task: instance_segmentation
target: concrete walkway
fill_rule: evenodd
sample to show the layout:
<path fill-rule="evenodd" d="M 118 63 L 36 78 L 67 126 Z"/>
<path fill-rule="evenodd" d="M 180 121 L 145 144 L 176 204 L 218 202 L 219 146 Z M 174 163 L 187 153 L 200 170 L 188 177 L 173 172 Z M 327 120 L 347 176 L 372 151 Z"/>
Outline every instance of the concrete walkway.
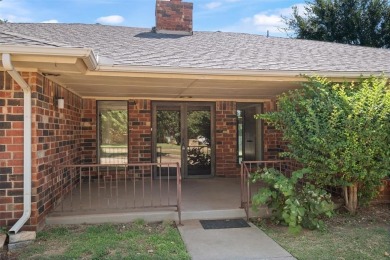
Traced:
<path fill-rule="evenodd" d="M 198 220 L 183 221 L 183 226 L 179 226 L 180 233 L 186 245 L 187 249 L 193 260 L 217 260 L 264 259 L 290 260 L 295 259 L 292 255 L 285 250 L 254 225 L 250 223 L 251 227 L 241 228 L 219 229 L 212 229 L 204 230 L 202 226 Z"/>

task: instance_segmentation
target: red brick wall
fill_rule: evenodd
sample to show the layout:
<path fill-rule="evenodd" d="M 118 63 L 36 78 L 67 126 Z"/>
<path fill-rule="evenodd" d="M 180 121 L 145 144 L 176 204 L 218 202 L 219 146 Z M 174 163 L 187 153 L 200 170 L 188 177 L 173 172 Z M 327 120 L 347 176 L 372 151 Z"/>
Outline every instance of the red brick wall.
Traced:
<path fill-rule="evenodd" d="M 39 224 L 60 198 L 62 189 L 66 190 L 70 187 L 64 187 L 63 179 L 69 176 L 60 176 L 56 169 L 49 166 L 69 164 L 77 164 L 81 163 L 80 142 L 81 129 L 80 122 L 80 118 L 83 99 L 39 74 L 35 74 L 35 83 L 31 85 L 33 93 L 33 135 L 32 149 L 33 151 L 32 163 L 33 181 L 33 191 L 32 204 L 33 212 L 30 225 L 35 225 Z M 57 101 L 55 97 L 63 97 L 65 101 L 65 105 L 64 109 L 57 108 Z"/>
<path fill-rule="evenodd" d="M 275 129 L 275 127 L 271 126 L 264 122 L 263 127 L 264 159 L 265 160 L 282 160 L 279 154 L 282 152 L 287 151 L 287 142 L 283 140 L 283 135 L 281 131 Z M 302 168 L 302 165 L 301 165 L 295 161 L 289 161 L 282 164 L 282 171 L 285 175 L 290 176 L 293 171 L 297 170 Z M 272 101 L 264 103 L 264 113 L 269 112 L 276 111 L 277 107 L 276 100 L 272 100 Z"/>
<path fill-rule="evenodd" d="M 152 157 L 151 156 L 151 138 L 152 134 L 151 129 L 151 100 L 135 100 L 134 103 L 129 102 L 128 109 L 129 133 L 129 163 L 134 163 L 151 162 Z"/>
<path fill-rule="evenodd" d="M 0 72 L 0 226 L 9 226 L 14 224 L 16 219 L 20 217 L 23 206 L 23 151 L 23 93 L 18 85 L 12 83 L 12 79 L 7 72 Z M 30 74 L 23 74 L 23 76 L 27 81 Z"/>
<path fill-rule="evenodd" d="M 388 179 L 384 180 L 382 180 L 382 184 L 379 188 L 379 193 L 377 197 L 373 202 L 374 203 L 390 203 L 390 180 Z"/>
<path fill-rule="evenodd" d="M 168 30 L 179 31 L 192 32 L 193 25 L 192 21 L 193 3 L 182 2 L 179 0 L 163 1 L 157 0 L 156 5 L 156 30 Z"/>
<path fill-rule="evenodd" d="M 82 130 L 80 143 L 81 147 L 81 155 L 82 163 L 87 164 L 93 164 L 98 163 L 97 160 L 97 106 L 96 108 L 97 103 L 95 99 L 84 99 L 82 108 L 81 113 L 81 130 Z"/>
<path fill-rule="evenodd" d="M 26 223 L 25 230 L 34 230 L 60 198 L 61 191 L 66 189 L 61 181 L 68 176 L 58 176 L 58 172 L 50 165 L 73 164 L 80 163 L 81 153 L 80 141 L 81 133 L 81 121 L 82 99 L 76 95 L 36 73 L 22 73 L 23 78 L 28 82 L 32 89 L 32 214 L 30 220 Z M 23 93 L 19 86 L 14 82 L 6 72 L 0 72 L 0 103 L 1 107 L 0 126 L 0 226 L 12 226 L 22 214 L 23 202 Z M 65 97 L 65 109 L 57 108 L 55 96 Z"/>
<path fill-rule="evenodd" d="M 215 133 L 216 141 L 216 176 L 221 176 L 228 177 L 235 176 L 239 175 L 240 171 L 237 162 L 237 128 L 236 107 L 236 103 L 231 101 L 217 101 L 216 104 L 216 135 Z"/>
<path fill-rule="evenodd" d="M 276 160 L 280 159 L 279 153 L 284 152 L 287 148 L 287 144 L 282 138 L 282 132 L 275 129 L 275 127 L 271 126 L 264 122 L 263 127 L 263 132 L 264 154 L 264 160 Z M 274 99 L 273 101 L 265 102 L 263 108 L 264 113 L 269 112 L 275 111 L 277 109 L 276 102 Z"/>

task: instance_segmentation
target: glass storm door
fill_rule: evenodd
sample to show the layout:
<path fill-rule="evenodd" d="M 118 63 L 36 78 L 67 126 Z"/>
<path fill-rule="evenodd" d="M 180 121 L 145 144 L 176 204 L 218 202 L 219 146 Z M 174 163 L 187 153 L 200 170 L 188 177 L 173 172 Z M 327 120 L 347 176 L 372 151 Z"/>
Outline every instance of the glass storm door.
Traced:
<path fill-rule="evenodd" d="M 161 163 L 179 163 L 180 167 L 182 165 L 181 136 L 181 115 L 180 106 L 158 106 L 155 111 L 154 115 L 155 117 L 154 119 L 155 123 L 153 127 L 154 146 L 154 162 Z M 173 178 L 177 175 L 175 169 L 167 166 L 160 166 L 162 167 L 157 167 L 156 176 L 160 177 L 166 177 Z"/>
<path fill-rule="evenodd" d="M 205 177 L 213 175 L 213 149 L 214 141 L 212 137 L 213 121 L 213 105 L 193 102 L 189 103 L 180 103 L 158 102 L 153 104 L 153 144 L 154 155 L 153 153 L 154 162 L 163 163 L 179 163 L 183 177 Z M 157 167 L 155 176 L 167 177 L 169 171 L 169 178 L 175 176 L 174 169 L 169 169 L 163 166 L 162 168 Z"/>
<path fill-rule="evenodd" d="M 212 173 L 211 164 L 212 158 L 211 139 L 211 110 L 210 106 L 192 106 L 188 105 L 186 113 L 186 143 L 185 141 L 186 149 L 186 158 L 187 176 L 210 176 Z"/>

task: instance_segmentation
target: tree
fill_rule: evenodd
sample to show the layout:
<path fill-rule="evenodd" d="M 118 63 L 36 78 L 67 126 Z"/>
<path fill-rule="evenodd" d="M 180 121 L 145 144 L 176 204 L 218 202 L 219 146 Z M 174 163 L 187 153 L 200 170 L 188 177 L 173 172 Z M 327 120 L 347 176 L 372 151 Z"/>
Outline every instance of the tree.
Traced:
<path fill-rule="evenodd" d="M 386 78 L 371 78 L 363 80 L 356 84 L 352 83 L 333 83 L 323 78 L 309 78 L 308 82 L 300 89 L 293 90 L 281 96 L 278 102 L 279 111 L 258 116 L 283 132 L 284 139 L 288 141 L 288 151 L 284 155 L 294 159 L 310 170 L 309 179 L 321 187 L 329 185 L 343 188 L 346 207 L 350 212 L 355 213 L 358 206 L 358 198 L 363 202 L 372 199 L 376 194 L 381 181 L 390 171 L 390 91 Z"/>
<path fill-rule="evenodd" d="M 180 117 L 180 112 L 178 111 L 160 110 L 158 111 L 157 112 L 157 142 L 160 143 L 165 143 L 167 142 L 166 137 L 172 138 L 170 141 L 172 144 L 173 140 L 176 144 L 181 145 Z"/>
<path fill-rule="evenodd" d="M 297 6 L 293 7 L 293 14 L 291 18 L 287 17 L 283 17 L 287 26 L 286 30 L 294 32 L 296 38 L 358 45 L 376 47 L 390 48 L 390 6 L 388 0 L 314 0 L 306 2 L 304 9 L 304 14 L 300 14 Z"/>
<path fill-rule="evenodd" d="M 127 112 L 124 110 L 108 110 L 104 111 L 100 114 L 101 118 L 100 124 L 101 130 L 103 136 L 102 140 L 102 144 L 119 145 L 126 144 L 127 138 Z"/>
<path fill-rule="evenodd" d="M 8 21 L 6 20 L 0 19 L 0 24 L 5 23 Z M 1 3 L 2 0 L 0 0 Z"/>
<path fill-rule="evenodd" d="M 206 138 L 206 142 L 210 142 L 211 133 L 210 118 L 210 112 L 208 111 L 191 111 L 189 112 L 188 113 L 188 138 L 191 139 L 195 139 L 199 136 L 204 136 L 202 137 Z"/>

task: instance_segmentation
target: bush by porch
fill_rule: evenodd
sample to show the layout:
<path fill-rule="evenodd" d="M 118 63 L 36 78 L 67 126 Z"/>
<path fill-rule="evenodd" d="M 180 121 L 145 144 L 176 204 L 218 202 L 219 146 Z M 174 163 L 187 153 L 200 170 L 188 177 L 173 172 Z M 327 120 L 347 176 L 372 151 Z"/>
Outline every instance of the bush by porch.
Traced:
<path fill-rule="evenodd" d="M 288 151 L 282 154 L 302 164 L 311 173 L 306 175 L 307 179 L 320 187 L 330 186 L 343 188 L 346 208 L 352 213 L 356 213 L 358 206 L 368 202 L 377 196 L 379 187 L 382 179 L 389 175 L 390 171 L 390 95 L 388 79 L 371 77 L 356 83 L 342 83 L 332 82 L 324 78 L 310 77 L 302 89 L 296 89 L 282 95 L 277 103 L 280 110 L 257 116 L 283 132 L 283 137 L 288 143 Z"/>

